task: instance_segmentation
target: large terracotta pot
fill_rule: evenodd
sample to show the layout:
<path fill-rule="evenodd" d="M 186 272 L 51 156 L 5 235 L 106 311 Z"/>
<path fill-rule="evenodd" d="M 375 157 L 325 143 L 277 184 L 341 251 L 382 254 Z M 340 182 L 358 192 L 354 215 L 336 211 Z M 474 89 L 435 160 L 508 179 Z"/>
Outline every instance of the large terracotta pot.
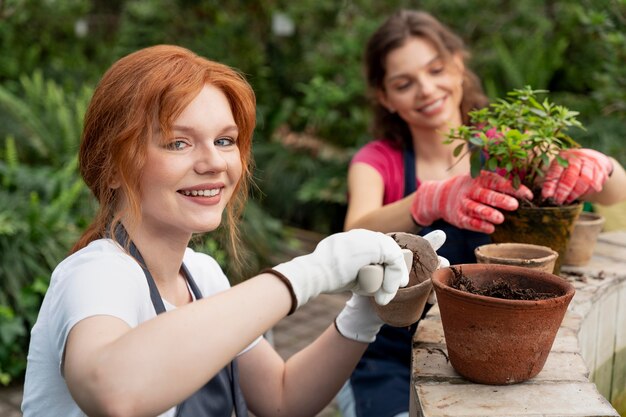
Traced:
<path fill-rule="evenodd" d="M 523 243 L 493 243 L 479 246 L 474 250 L 478 263 L 489 264 L 500 264 L 518 266 L 529 268 L 551 273 L 553 272 L 558 253 L 549 247 L 545 246 Z"/>
<path fill-rule="evenodd" d="M 496 225 L 495 230 L 491 237 L 493 243 L 504 243 L 508 242 L 525 243 L 547 246 L 556 251 L 559 255 L 555 263 L 554 273 L 558 275 L 575 222 L 582 209 L 582 204 L 554 207 L 520 207 L 514 212 L 504 212 L 505 220 L 502 224 Z"/>
<path fill-rule="evenodd" d="M 548 273 L 522 267 L 493 264 L 463 264 L 437 270 L 433 275 L 432 279 L 439 306 L 449 360 L 451 364 L 458 373 L 469 380 L 478 383 L 499 385 L 519 383 L 535 376 L 542 370 L 569 303 L 576 291 L 570 283 L 558 276 Z M 537 292 L 554 294 L 553 298 L 538 300 L 509 300 L 474 294 L 450 287 L 455 277 L 453 269 L 460 270 L 477 288 L 484 288 L 496 280 L 508 281 L 512 287 L 519 289 L 531 289 Z"/>
<path fill-rule="evenodd" d="M 591 258 L 599 235 L 603 228 L 605 221 L 604 217 L 596 213 L 586 212 L 582 212 L 576 221 L 566 250 L 562 264 L 564 265 L 581 266 L 586 265 Z"/>

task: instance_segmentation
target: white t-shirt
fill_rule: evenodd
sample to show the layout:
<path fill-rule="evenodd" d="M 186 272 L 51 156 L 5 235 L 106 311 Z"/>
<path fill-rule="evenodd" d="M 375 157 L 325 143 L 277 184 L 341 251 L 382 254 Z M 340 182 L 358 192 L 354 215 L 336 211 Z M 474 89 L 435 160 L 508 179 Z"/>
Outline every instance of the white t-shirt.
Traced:
<path fill-rule="evenodd" d="M 112 240 L 101 239 L 92 242 L 86 247 L 63 260 L 53 271 L 49 288 L 45 296 L 36 322 L 31 332 L 22 406 L 24 417 L 55 416 L 72 417 L 85 416 L 72 398 L 62 375 L 60 366 L 68 334 L 74 325 L 85 318 L 97 315 L 110 315 L 124 320 L 131 328 L 156 316 L 149 294 L 149 288 L 144 273 L 139 264 Z M 211 257 L 188 248 L 184 255 L 184 262 L 204 297 L 228 289 L 230 284 L 217 262 Z M 174 416 L 174 407 L 160 417 Z M 163 300 L 167 310 L 175 307 Z"/>

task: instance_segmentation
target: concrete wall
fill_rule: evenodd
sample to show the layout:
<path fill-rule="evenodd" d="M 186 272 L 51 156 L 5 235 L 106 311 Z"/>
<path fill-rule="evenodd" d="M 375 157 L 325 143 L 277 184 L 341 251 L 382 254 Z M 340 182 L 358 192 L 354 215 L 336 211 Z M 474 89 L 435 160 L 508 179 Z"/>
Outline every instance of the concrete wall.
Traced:
<path fill-rule="evenodd" d="M 626 260 L 626 247 L 620 246 L 622 232 L 602 235 L 596 247 L 596 253 L 588 266 L 578 269 L 583 273 L 588 273 L 592 270 L 604 272 L 603 276 L 598 276 L 581 285 L 579 299 L 571 309 L 582 317 L 578 338 L 581 356 L 590 372 L 590 381 L 595 383 L 599 392 L 608 399 L 621 414 L 626 416 L 626 279 L 624 275 L 624 260 Z"/>

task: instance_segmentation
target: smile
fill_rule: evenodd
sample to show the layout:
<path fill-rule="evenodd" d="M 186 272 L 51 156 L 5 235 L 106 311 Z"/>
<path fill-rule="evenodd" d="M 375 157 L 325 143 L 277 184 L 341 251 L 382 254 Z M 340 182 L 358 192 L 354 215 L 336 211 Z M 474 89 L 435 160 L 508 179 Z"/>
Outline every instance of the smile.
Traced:
<path fill-rule="evenodd" d="M 438 107 L 442 105 L 445 100 L 445 96 L 433 102 L 418 109 L 419 112 L 427 113 L 437 109 Z"/>
<path fill-rule="evenodd" d="M 207 197 L 211 197 L 215 196 L 219 194 L 221 190 L 221 188 L 215 188 L 217 189 L 197 190 L 182 190 L 178 192 L 186 196 L 194 196 Z"/>

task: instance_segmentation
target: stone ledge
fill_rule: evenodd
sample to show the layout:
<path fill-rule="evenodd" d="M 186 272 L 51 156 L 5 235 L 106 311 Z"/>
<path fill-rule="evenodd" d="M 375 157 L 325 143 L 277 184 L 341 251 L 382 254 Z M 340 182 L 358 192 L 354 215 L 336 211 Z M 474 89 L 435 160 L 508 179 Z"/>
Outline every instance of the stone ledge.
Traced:
<path fill-rule="evenodd" d="M 524 383 L 507 386 L 493 386 L 476 384 L 424 383 L 416 383 L 415 388 L 418 400 L 418 408 L 422 411 L 416 416 L 503 417 L 508 416 L 539 417 L 566 416 L 571 417 L 586 416 L 619 416 L 604 397 L 598 393 L 594 384 L 589 382 L 572 383 L 547 383 L 528 385 Z M 569 410 L 565 415 L 563 410 Z"/>

